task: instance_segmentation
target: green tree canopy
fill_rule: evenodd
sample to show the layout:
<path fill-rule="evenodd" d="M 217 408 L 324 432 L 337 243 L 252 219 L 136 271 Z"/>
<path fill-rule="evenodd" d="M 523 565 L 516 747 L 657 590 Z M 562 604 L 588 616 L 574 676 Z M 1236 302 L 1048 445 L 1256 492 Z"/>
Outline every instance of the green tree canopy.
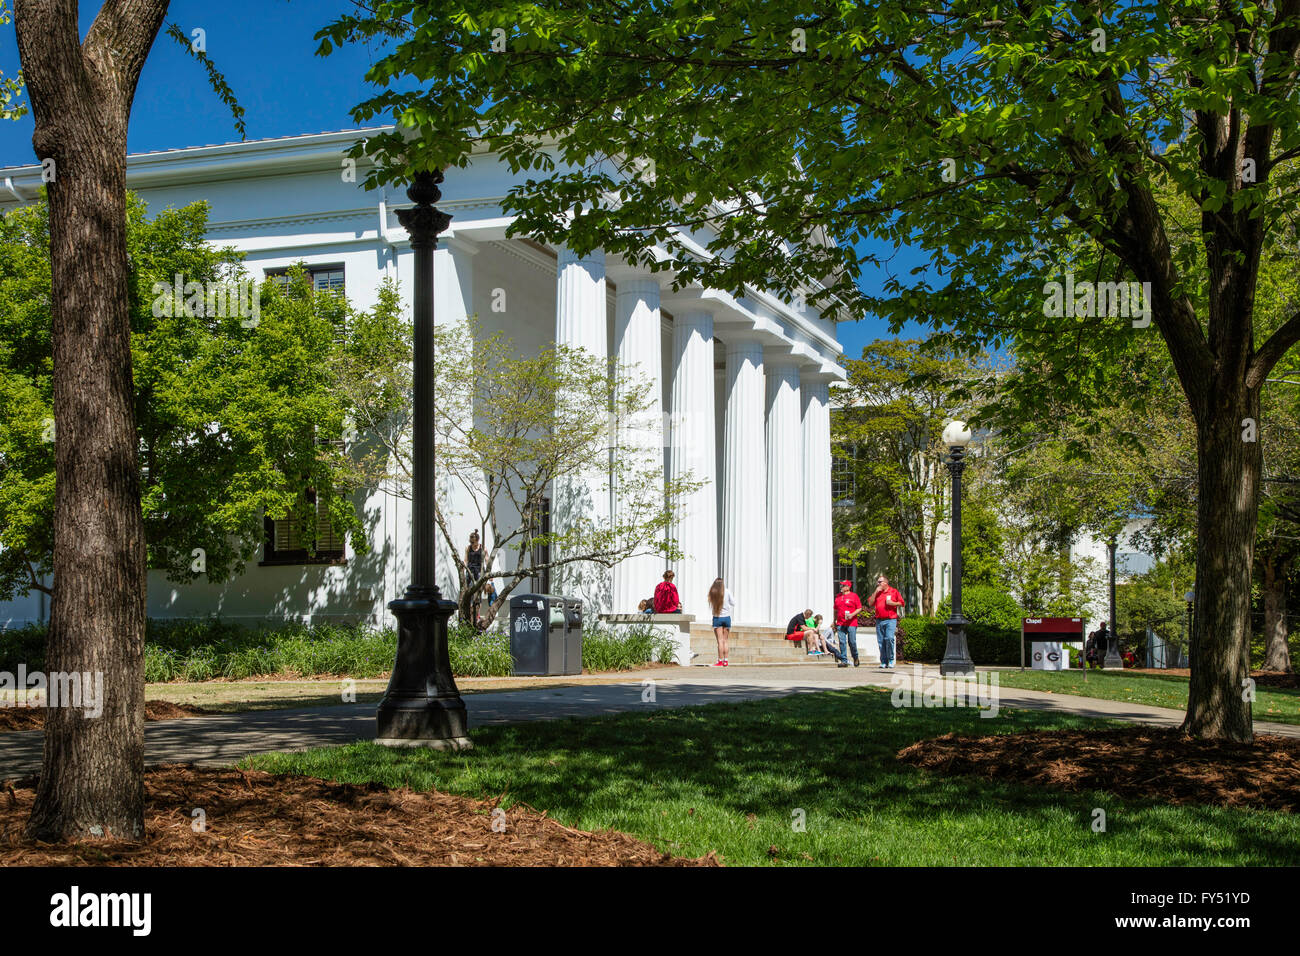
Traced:
<path fill-rule="evenodd" d="M 527 170 L 503 201 L 518 217 L 512 230 L 587 251 L 597 246 L 678 278 L 736 292 L 757 284 L 853 315 L 866 306 L 900 327 L 920 315 L 960 348 L 990 347 L 1037 336 L 1064 350 L 1085 339 L 1098 351 L 1147 326 L 1161 336 L 1195 422 L 1198 459 L 1198 577 L 1216 598 L 1198 605 L 1186 729 L 1201 736 L 1251 740 L 1251 708 L 1238 692 L 1249 671 L 1250 583 L 1262 463 L 1259 443 L 1247 437 L 1260 420 L 1260 389 L 1279 359 L 1300 339 L 1300 309 L 1271 331 L 1259 327 L 1254 307 L 1261 256 L 1291 235 L 1300 181 L 1290 160 L 1300 155 L 1300 2 L 1220 4 L 1202 0 L 1104 6 L 1042 0 L 996 7 L 972 0 L 918 6 L 905 0 L 863 4 L 782 0 L 560 0 L 543 4 L 520 0 L 388 0 L 342 18 L 320 32 L 322 54 L 341 43 L 381 38 L 391 45 L 366 74 L 380 91 L 353 111 L 357 120 L 394 119 L 399 129 L 357 148 L 377 158 L 371 183 L 404 178 L 414 169 L 462 166 L 480 143 L 496 149 L 515 170 Z M 904 244 L 921 252 L 930 266 L 867 297 L 858 285 L 863 269 Z M 1162 189 L 1197 211 L 1191 230 L 1157 200 Z M 1086 282 L 1139 283 L 1121 304 L 1114 286 L 1099 304 L 1096 287 L 1072 284 L 1075 273 Z M 1078 394 L 1090 370 L 1051 383 L 1054 394 Z"/>
<path fill-rule="evenodd" d="M 484 332 L 475 319 L 463 324 L 435 325 L 435 425 L 440 493 L 435 501 L 435 522 L 457 571 L 459 615 L 466 624 L 487 626 L 506 605 L 511 592 L 532 576 L 585 564 L 609 568 L 631 555 L 656 554 L 670 561 L 682 554 L 669 533 L 684 496 L 701 486 L 689 473 L 666 481 L 652 461 L 663 458 L 660 444 L 648 449 L 622 423 L 638 422 L 650 407 L 651 383 L 638 369 L 557 344 L 533 354 L 522 354 L 505 334 Z M 409 341 L 385 361 L 350 364 L 340 379 L 342 391 L 355 399 L 358 416 L 383 452 L 369 459 L 372 475 L 399 496 L 408 496 L 411 476 Z M 596 494 L 608 495 L 611 483 L 617 486 L 622 507 L 608 518 L 577 509 L 543 529 L 544 500 L 568 477 L 601 474 Z M 461 540 L 452 526 L 465 518 L 477 529 L 485 550 L 482 577 L 470 579 Z M 488 587 L 496 596 L 481 623 L 474 611 Z"/>
<path fill-rule="evenodd" d="M 939 529 L 950 520 L 951 477 L 945 465 L 947 451 L 939 438 L 948 422 L 963 415 L 961 404 L 954 400 L 952 382 L 977 374 L 969 361 L 946 348 L 928 349 L 921 340 L 879 339 L 865 346 L 861 360 L 846 360 L 848 375 L 844 387 L 836 389 L 831 442 L 853 478 L 854 498 L 836 508 L 837 536 L 844 552 L 869 553 L 886 546 L 901 562 L 915 563 L 923 615 L 932 613 L 936 590 L 935 549 Z"/>
<path fill-rule="evenodd" d="M 366 475 L 357 460 L 368 435 L 352 425 L 353 403 L 338 387 L 342 368 L 349 363 L 380 371 L 400 361 L 403 329 L 396 290 L 385 289 L 373 311 L 353 311 L 341 295 L 315 291 L 302 269 L 255 288 L 239 266 L 240 253 L 206 243 L 207 206 L 201 202 L 149 216 L 144 204 L 132 195 L 127 210 L 131 287 L 132 352 L 143 509 L 150 564 L 180 583 L 202 576 L 218 582 L 240 572 L 262 545 L 264 517 L 295 518 L 303 542 L 317 540 L 318 500 L 338 535 L 348 534 L 356 551 L 369 546 L 350 496 Z M 9 212 L 0 221 L 0 598 L 50 587 L 54 482 L 48 208 L 41 202 Z M 369 412 L 400 404 L 391 393 L 370 401 Z M 344 437 L 354 439 L 353 454 L 344 447 Z"/>

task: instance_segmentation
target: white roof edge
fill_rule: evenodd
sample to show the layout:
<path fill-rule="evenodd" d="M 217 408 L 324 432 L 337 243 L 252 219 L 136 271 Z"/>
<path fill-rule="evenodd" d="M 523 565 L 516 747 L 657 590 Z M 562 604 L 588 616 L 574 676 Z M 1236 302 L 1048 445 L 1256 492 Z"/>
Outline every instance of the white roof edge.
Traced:
<path fill-rule="evenodd" d="M 263 156 L 268 158 L 288 153 L 332 151 L 344 144 L 349 144 L 365 136 L 390 130 L 391 125 L 277 137 L 132 153 L 127 155 L 127 170 L 155 167 L 164 163 L 173 164 L 178 160 L 197 160 Z M 29 174 L 39 177 L 41 169 L 40 163 L 0 167 L 0 175 L 16 178 Z"/>
<path fill-rule="evenodd" d="M 195 146 L 127 154 L 127 181 L 133 187 L 209 179 L 218 171 L 225 175 L 215 178 L 243 178 L 280 168 L 302 172 L 305 161 L 325 167 L 338 162 L 342 150 L 364 136 L 391 131 L 394 125 L 379 126 Z M 748 287 L 759 301 L 828 350 L 840 352 L 839 342 L 768 291 Z M 0 180 L 8 180 L 17 188 L 34 188 L 41 185 L 41 164 L 27 165 L 0 167 Z M 708 253 L 688 235 L 679 231 L 679 238 L 700 255 Z M 486 144 L 479 144 L 473 152 L 489 153 Z M 0 199 L 0 205 L 8 205 L 9 199 Z"/>

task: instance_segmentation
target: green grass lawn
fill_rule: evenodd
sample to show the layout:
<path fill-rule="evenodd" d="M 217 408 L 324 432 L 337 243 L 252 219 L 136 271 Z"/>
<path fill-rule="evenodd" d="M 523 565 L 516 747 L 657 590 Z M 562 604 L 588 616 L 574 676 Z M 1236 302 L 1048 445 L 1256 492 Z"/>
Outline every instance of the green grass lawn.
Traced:
<path fill-rule="evenodd" d="M 1183 710 L 1187 706 L 1188 678 L 1180 675 L 1157 675 L 1110 671 L 1088 671 L 1086 683 L 1078 670 L 1056 672 L 1027 670 L 998 671 L 999 682 L 1001 686 L 1137 703 Z M 1257 720 L 1300 725 L 1300 689 L 1274 689 L 1258 687 L 1252 715 Z"/>
<path fill-rule="evenodd" d="M 482 728 L 472 732 L 477 750 L 461 754 L 383 748 L 369 742 L 296 754 L 267 754 L 244 761 L 244 766 L 358 783 L 369 781 L 490 798 L 506 793 L 505 804 L 522 801 L 573 827 L 623 830 L 675 854 L 699 856 L 716 849 L 728 864 L 854 865 L 1280 865 L 1300 863 L 1300 819 L 1286 813 L 1123 802 L 1104 793 L 1065 794 L 1048 789 L 939 776 L 898 763 L 893 754 L 913 741 L 952 731 L 975 734 L 1108 725 L 1076 717 L 1003 709 L 991 720 L 970 710 L 893 708 L 887 691 L 859 688 L 753 702 Z M 1094 807 L 1107 811 L 1107 832 L 1091 831 Z"/>

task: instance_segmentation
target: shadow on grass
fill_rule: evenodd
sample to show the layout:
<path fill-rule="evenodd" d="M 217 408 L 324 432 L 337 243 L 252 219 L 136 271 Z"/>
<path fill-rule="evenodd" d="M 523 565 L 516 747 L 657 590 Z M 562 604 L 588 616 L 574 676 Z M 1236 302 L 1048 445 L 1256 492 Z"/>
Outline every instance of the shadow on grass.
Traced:
<path fill-rule="evenodd" d="M 369 781 L 525 802 L 574 827 L 622 829 L 671 852 L 696 856 L 717 849 L 729 863 L 813 863 L 831 865 L 1278 865 L 1300 863 L 1300 824 L 1292 814 L 1123 802 L 1102 792 L 1071 794 L 1043 788 L 932 774 L 898 763 L 894 754 L 909 743 L 951 731 L 973 735 L 1022 730 L 1104 726 L 1101 722 L 1065 715 L 1003 709 L 991 720 L 970 710 L 894 708 L 888 694 L 870 688 L 791 696 L 777 700 L 480 728 L 472 732 L 477 750 L 464 754 L 392 750 L 368 743 L 252 758 L 249 766 L 352 782 Z M 1098 808 L 1105 812 L 1105 832 L 1094 830 Z"/>
<path fill-rule="evenodd" d="M 196 704 L 217 714 L 227 714 L 259 711 L 290 710 L 305 708 L 340 706 L 341 696 L 338 691 L 325 695 L 270 697 L 239 700 L 223 700 L 209 701 L 196 699 Z M 381 692 L 356 692 L 354 703 L 379 703 L 385 695 Z"/>

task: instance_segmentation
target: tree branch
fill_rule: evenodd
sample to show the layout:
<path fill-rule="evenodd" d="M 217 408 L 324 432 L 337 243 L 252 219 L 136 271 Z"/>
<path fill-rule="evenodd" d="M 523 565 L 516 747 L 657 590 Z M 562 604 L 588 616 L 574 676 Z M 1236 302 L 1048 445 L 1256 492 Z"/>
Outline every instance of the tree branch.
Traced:
<path fill-rule="evenodd" d="M 1259 388 L 1264 382 L 1268 374 L 1285 353 L 1300 340 L 1300 311 L 1293 315 L 1267 339 L 1263 346 L 1255 353 L 1247 369 L 1245 383 L 1248 388 Z"/>

